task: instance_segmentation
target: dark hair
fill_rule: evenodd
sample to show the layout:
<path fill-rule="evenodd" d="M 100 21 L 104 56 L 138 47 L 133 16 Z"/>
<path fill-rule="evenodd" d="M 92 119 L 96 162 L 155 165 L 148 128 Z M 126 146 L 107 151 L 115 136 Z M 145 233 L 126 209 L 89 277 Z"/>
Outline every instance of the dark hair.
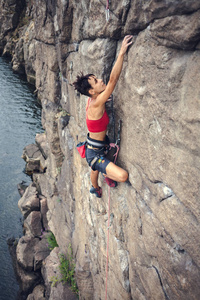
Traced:
<path fill-rule="evenodd" d="M 73 82 L 73 84 L 74 88 L 80 93 L 82 94 L 90 97 L 89 91 L 92 87 L 88 81 L 89 77 L 94 76 L 93 74 L 82 75 L 84 74 L 82 73 L 81 72 L 79 76 L 78 74 L 75 82 Z"/>

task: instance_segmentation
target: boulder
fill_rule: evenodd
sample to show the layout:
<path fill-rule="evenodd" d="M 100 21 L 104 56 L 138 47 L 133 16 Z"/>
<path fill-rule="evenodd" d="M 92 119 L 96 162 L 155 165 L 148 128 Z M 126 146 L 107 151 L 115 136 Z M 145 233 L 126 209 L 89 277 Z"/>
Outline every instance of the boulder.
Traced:
<path fill-rule="evenodd" d="M 24 181 L 23 181 L 17 185 L 18 191 L 21 197 L 22 197 L 24 193 L 28 186 L 26 185 Z"/>
<path fill-rule="evenodd" d="M 19 267 L 17 271 L 18 278 L 20 287 L 20 291 L 21 299 L 24 299 L 24 295 L 28 295 L 33 289 L 36 285 L 40 283 L 41 279 L 41 278 L 40 274 L 31 272 L 31 273 L 26 271 L 22 268 Z"/>
<path fill-rule="evenodd" d="M 43 238 L 39 241 L 38 242 L 35 246 L 34 251 L 35 252 L 34 257 L 34 271 L 41 269 L 42 263 L 43 260 L 50 254 L 50 250 L 48 246 L 47 240 L 46 239 L 44 235 Z"/>
<path fill-rule="evenodd" d="M 20 209 L 25 218 L 33 211 L 39 211 L 40 208 L 40 204 L 38 196 L 37 190 L 34 183 L 33 183 L 29 185 L 22 197 L 18 202 L 18 206 Z"/>
<path fill-rule="evenodd" d="M 48 212 L 47 200 L 46 198 L 42 198 L 41 200 L 40 198 L 40 205 L 41 219 L 43 228 L 46 229 L 48 228 L 47 211 Z"/>
<path fill-rule="evenodd" d="M 34 144 L 31 144 L 25 147 L 23 152 L 22 157 L 26 162 L 26 168 L 25 166 L 26 173 L 30 175 L 35 172 L 39 172 L 42 173 L 44 172 L 46 167 L 45 160 L 38 146 Z"/>
<path fill-rule="evenodd" d="M 44 235 L 41 240 L 38 238 L 33 237 L 33 236 L 26 235 L 22 237 L 21 237 L 17 245 L 16 252 L 17 261 L 23 269 L 29 272 L 37 271 L 41 268 L 42 262 L 45 258 L 49 255 L 50 251 L 48 247 L 48 243 Z"/>
<path fill-rule="evenodd" d="M 35 237 L 24 235 L 26 236 L 21 237 L 18 243 L 16 250 L 16 254 L 18 263 L 22 266 L 21 267 L 30 272 L 34 270 L 34 263 L 35 247 L 37 243 L 38 245 L 39 239 L 37 238 L 33 238 Z"/>
<path fill-rule="evenodd" d="M 44 158 L 47 159 L 48 155 L 48 151 L 47 142 L 46 134 L 44 133 L 40 133 L 42 134 L 36 134 L 35 140 L 36 144 L 39 148 Z"/>
<path fill-rule="evenodd" d="M 24 228 L 27 235 L 31 235 L 35 237 L 40 237 L 42 230 L 41 218 L 41 214 L 40 211 L 32 211 L 25 220 L 24 223 Z"/>
<path fill-rule="evenodd" d="M 47 299 L 45 297 L 45 289 L 44 285 L 40 284 L 38 285 L 34 288 L 32 293 L 28 295 L 27 300 L 43 300 Z"/>

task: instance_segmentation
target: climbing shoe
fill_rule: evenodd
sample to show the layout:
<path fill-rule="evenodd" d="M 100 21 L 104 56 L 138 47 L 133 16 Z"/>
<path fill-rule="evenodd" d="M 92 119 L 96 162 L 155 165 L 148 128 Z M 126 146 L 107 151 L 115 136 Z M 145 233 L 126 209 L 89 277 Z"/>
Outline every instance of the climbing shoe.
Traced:
<path fill-rule="evenodd" d="M 101 198 L 102 194 L 102 190 L 101 187 L 97 188 L 95 188 L 92 186 L 91 190 L 90 188 L 90 193 L 97 195 L 96 196 L 96 197 Z"/>
<path fill-rule="evenodd" d="M 107 177 L 104 177 L 104 181 L 108 184 L 108 186 L 112 187 L 116 187 L 117 186 L 117 182 Z"/>

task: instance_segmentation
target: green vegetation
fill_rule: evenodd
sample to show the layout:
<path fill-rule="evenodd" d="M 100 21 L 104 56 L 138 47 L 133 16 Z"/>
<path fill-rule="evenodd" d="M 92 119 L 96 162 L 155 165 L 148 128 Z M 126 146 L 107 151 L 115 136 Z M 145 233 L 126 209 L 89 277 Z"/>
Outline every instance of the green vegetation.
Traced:
<path fill-rule="evenodd" d="M 52 250 L 56 247 L 58 247 L 58 245 L 55 237 L 53 233 L 52 232 L 48 232 L 46 235 L 47 240 L 49 249 Z"/>
<path fill-rule="evenodd" d="M 66 256 L 63 254 L 60 255 L 60 263 L 59 268 L 61 276 L 61 277 L 59 280 L 57 276 L 53 276 L 51 279 L 52 283 L 52 286 L 56 286 L 54 285 L 58 282 L 62 282 L 63 284 L 68 283 L 70 284 L 71 288 L 71 290 L 77 294 L 78 296 L 78 288 L 76 284 L 75 275 L 75 265 L 73 257 L 72 249 L 71 244 L 69 244 L 67 256 Z"/>

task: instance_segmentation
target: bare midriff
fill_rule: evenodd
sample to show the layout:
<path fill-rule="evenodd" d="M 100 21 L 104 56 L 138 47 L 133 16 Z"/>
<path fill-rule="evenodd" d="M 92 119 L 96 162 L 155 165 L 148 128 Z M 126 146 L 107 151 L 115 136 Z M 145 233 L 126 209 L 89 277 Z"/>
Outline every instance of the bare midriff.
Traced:
<path fill-rule="evenodd" d="M 100 132 L 94 132 L 96 133 L 92 132 L 89 132 L 89 134 L 90 138 L 101 141 L 104 141 L 105 139 L 107 130 Z"/>

